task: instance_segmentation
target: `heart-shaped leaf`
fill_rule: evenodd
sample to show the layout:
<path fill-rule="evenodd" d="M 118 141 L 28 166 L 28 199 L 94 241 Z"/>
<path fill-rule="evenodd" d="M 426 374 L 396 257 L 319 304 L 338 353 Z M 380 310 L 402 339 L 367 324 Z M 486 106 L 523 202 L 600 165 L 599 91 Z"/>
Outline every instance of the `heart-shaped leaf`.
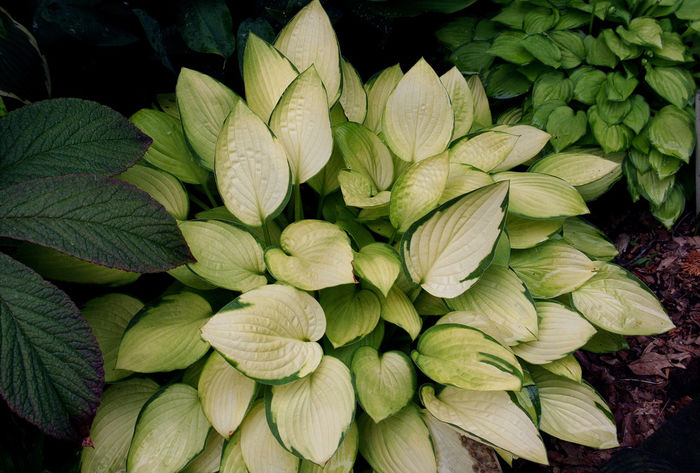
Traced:
<path fill-rule="evenodd" d="M 354 284 L 323 289 L 320 293 L 319 301 L 326 315 L 326 335 L 335 348 L 354 342 L 372 332 L 379 321 L 381 307 L 379 299 L 374 293 L 368 290 L 356 288 Z"/>

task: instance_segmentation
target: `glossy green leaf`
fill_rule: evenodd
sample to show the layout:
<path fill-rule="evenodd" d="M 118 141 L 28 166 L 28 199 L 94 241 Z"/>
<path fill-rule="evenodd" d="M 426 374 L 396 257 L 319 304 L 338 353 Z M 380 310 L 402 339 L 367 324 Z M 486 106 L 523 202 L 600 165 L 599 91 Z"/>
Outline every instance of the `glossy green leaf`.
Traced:
<path fill-rule="evenodd" d="M 588 119 L 593 135 L 606 153 L 614 153 L 628 149 L 634 136 L 633 130 L 622 124 L 610 124 L 605 121 L 598 111 L 597 106 L 592 106 L 588 111 Z"/>
<path fill-rule="evenodd" d="M 663 30 L 659 24 L 655 19 L 646 17 L 639 17 L 633 19 L 627 28 L 621 25 L 616 28 L 617 34 L 625 41 L 629 43 L 644 46 L 661 48 L 663 46 L 662 35 Z"/>
<path fill-rule="evenodd" d="M 326 335 L 335 348 L 355 342 L 372 332 L 379 321 L 381 309 L 380 299 L 370 290 L 356 288 L 354 283 L 321 290 L 319 300 L 326 317 Z"/>
<path fill-rule="evenodd" d="M 609 49 L 621 60 L 627 60 L 637 58 L 642 52 L 640 48 L 635 44 L 631 44 L 624 40 L 611 29 L 605 29 L 600 33 Z"/>
<path fill-rule="evenodd" d="M 346 122 L 334 128 L 333 133 L 336 144 L 346 167 L 352 170 L 360 172 L 369 179 L 373 195 L 380 191 L 388 190 L 394 179 L 393 162 L 390 152 L 384 143 L 370 130 L 361 124 L 352 122 Z"/>
<path fill-rule="evenodd" d="M 565 78 L 563 73 L 557 71 L 553 71 L 542 74 L 538 77 L 533 86 L 533 106 L 536 108 L 547 102 L 555 100 L 560 100 L 566 103 L 570 101 L 573 95 L 573 84 L 572 80 Z"/>
<path fill-rule="evenodd" d="M 580 65 L 585 58 L 585 48 L 582 36 L 574 32 L 568 31 L 552 31 L 548 33 L 549 38 L 554 41 L 561 51 L 561 64 L 564 69 L 571 69 Z"/>
<path fill-rule="evenodd" d="M 665 201 L 659 206 L 651 205 L 650 209 L 655 218 L 661 222 L 669 230 L 682 214 L 685 207 L 686 197 L 680 185 L 676 184 L 669 192 Z"/>
<path fill-rule="evenodd" d="M 517 66 L 510 64 L 500 64 L 490 70 L 487 79 L 486 91 L 489 96 L 499 99 L 506 99 L 516 97 L 524 94 L 530 90 L 531 86 L 531 82 L 519 72 Z"/>
<path fill-rule="evenodd" d="M 678 158 L 688 163 L 694 147 L 696 139 L 693 130 L 693 122 L 691 118 L 687 113 L 673 105 L 668 105 L 657 112 L 650 122 L 648 133 L 650 142 L 661 152 L 667 155 Z"/>
<path fill-rule="evenodd" d="M 395 285 L 391 288 L 386 297 L 382 300 L 380 317 L 385 321 L 396 325 L 402 328 L 408 333 L 412 340 L 415 340 L 419 335 L 422 325 L 422 321 L 410 299 Z"/>
<path fill-rule="evenodd" d="M 289 286 L 279 285 L 268 285 L 243 294 L 220 310 L 201 330 L 201 336 L 237 369 L 247 376 L 267 384 L 282 384 L 305 376 L 314 371 L 320 362 L 323 352 L 317 341 L 324 335 L 326 322 L 322 307 L 315 299 L 306 293 Z"/>
<path fill-rule="evenodd" d="M 182 5 L 180 31 L 185 42 L 192 50 L 202 53 L 212 53 L 227 58 L 233 54 L 236 43 L 233 28 L 231 14 L 224 0 L 186 0 Z"/>
<path fill-rule="evenodd" d="M 528 35 L 522 32 L 509 30 L 501 33 L 496 37 L 487 53 L 494 55 L 512 63 L 520 65 L 524 65 L 530 63 L 534 58 L 522 43 L 522 40 Z"/>
<path fill-rule="evenodd" d="M 583 219 L 574 217 L 566 219 L 564 223 L 562 235 L 564 240 L 593 259 L 597 260 L 610 261 L 618 255 L 617 249 L 608 239 L 603 232 Z"/>
<path fill-rule="evenodd" d="M 182 292 L 164 296 L 157 304 L 144 308 L 130 323 L 123 335 L 116 364 L 117 368 L 146 373 L 184 369 L 202 357 L 209 350 L 209 344 L 200 338 L 200 329 L 210 318 L 212 314 L 211 306 L 205 299 L 191 292 Z"/>
<path fill-rule="evenodd" d="M 645 79 L 651 88 L 673 105 L 682 108 L 688 105 L 695 92 L 694 81 L 689 71 L 679 67 L 647 67 Z"/>
<path fill-rule="evenodd" d="M 461 45 L 454 50 L 448 59 L 452 63 L 458 68 L 460 72 L 467 75 L 474 74 L 474 75 L 486 72 L 492 64 L 494 59 L 488 52 L 490 48 L 490 43 L 486 41 L 473 41 L 468 43 Z"/>
<path fill-rule="evenodd" d="M 547 121 L 546 128 L 547 132 L 553 135 L 550 141 L 556 153 L 568 147 L 576 142 L 585 135 L 587 128 L 587 118 L 585 112 L 579 111 L 575 113 L 569 106 L 563 106 L 553 110 Z"/>
<path fill-rule="evenodd" d="M 587 105 L 591 105 L 595 103 L 595 99 L 599 89 L 606 79 L 606 74 L 601 70 L 588 66 L 584 66 L 575 70 L 570 77 L 574 84 L 573 93 L 573 98 Z"/>
<path fill-rule="evenodd" d="M 564 180 L 578 189 L 581 194 L 581 188 L 587 185 L 604 180 L 609 177 L 619 178 L 621 174 L 621 166 L 624 154 L 620 153 L 612 154 L 605 154 L 595 149 L 579 149 L 566 152 L 551 154 L 540 160 L 530 167 L 529 171 L 539 173 L 548 174 Z M 590 197 L 583 194 L 584 198 Z"/>
<path fill-rule="evenodd" d="M 598 36 L 597 38 L 591 35 L 587 35 L 584 39 L 584 44 L 586 52 L 586 60 L 589 65 L 607 67 L 612 69 L 616 67 L 618 60 L 614 53 L 610 49 L 607 45 L 605 39 L 602 35 Z"/>
<path fill-rule="evenodd" d="M 211 427 L 203 412 L 195 388 L 178 383 L 164 388 L 151 397 L 139 414 L 127 459 L 127 471 L 138 473 L 158 471 L 165 473 L 175 473 L 181 471 L 190 461 L 204 450 L 209 431 Z"/>
<path fill-rule="evenodd" d="M 522 39 L 522 45 L 532 56 L 544 64 L 554 68 L 559 68 L 562 64 L 562 54 L 560 49 L 554 41 L 546 36 L 541 34 L 532 34 Z"/>

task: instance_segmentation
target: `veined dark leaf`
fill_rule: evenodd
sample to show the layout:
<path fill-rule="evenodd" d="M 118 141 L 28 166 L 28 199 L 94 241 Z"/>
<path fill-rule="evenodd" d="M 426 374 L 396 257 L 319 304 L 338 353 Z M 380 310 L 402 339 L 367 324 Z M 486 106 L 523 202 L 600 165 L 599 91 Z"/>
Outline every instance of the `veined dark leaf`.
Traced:
<path fill-rule="evenodd" d="M 95 174 L 114 175 L 124 171 L 142 157 L 152 141 L 124 117 L 107 107 L 94 102 L 79 99 L 64 98 L 34 103 L 11 112 L 0 123 L 0 189 L 26 180 L 71 174 Z"/>
<path fill-rule="evenodd" d="M 192 257 L 173 219 L 162 206 L 153 200 L 144 192 L 126 183 L 108 177 L 89 175 L 72 175 L 27 181 L 5 189 L 0 198 L 0 235 L 48 246 L 82 259 L 106 266 L 134 272 L 154 272 L 167 270 L 190 260 Z"/>
<path fill-rule="evenodd" d="M 104 381 L 102 358 L 93 334 L 77 308 L 63 292 L 42 278 L 32 270 L 4 254 L 0 254 L 0 332 L 0 393 L 14 411 L 49 434 L 59 438 L 77 440 L 86 434 L 99 403 Z"/>
<path fill-rule="evenodd" d="M 234 52 L 236 39 L 233 30 L 231 14 L 224 0 L 186 0 L 182 2 L 183 6 L 180 28 L 183 39 L 192 50 L 203 53 L 212 53 L 227 58 Z"/>

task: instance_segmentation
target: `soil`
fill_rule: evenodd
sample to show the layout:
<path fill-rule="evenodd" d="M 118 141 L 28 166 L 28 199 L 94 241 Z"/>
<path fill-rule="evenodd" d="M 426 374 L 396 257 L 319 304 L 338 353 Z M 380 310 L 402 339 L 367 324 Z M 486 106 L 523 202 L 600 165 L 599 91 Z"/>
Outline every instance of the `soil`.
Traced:
<path fill-rule="evenodd" d="M 525 462 L 515 463 L 513 471 L 519 473 L 593 473 L 617 451 L 625 447 L 637 447 L 665 422 L 700 394 L 700 237 L 697 233 L 697 222 L 693 209 L 687 210 L 671 230 L 666 229 L 649 214 L 646 202 L 631 203 L 619 184 L 616 189 L 599 202 L 593 203 L 591 221 L 602 229 L 615 244 L 620 253 L 614 262 L 626 268 L 647 284 L 660 300 L 677 328 L 664 334 L 656 336 L 627 337 L 630 349 L 608 354 L 596 354 L 580 351 L 575 354 L 583 369 L 583 376 L 607 401 L 614 414 L 618 430 L 619 449 L 598 450 L 562 441 L 545 435 L 550 465 L 546 467 Z"/>

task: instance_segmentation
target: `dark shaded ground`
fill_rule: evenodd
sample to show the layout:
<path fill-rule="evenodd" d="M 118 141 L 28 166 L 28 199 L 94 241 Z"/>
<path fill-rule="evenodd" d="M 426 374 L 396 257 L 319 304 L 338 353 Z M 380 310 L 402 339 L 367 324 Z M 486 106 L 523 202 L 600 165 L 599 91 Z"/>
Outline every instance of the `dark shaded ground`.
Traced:
<path fill-rule="evenodd" d="M 627 337 L 630 348 L 616 353 L 599 355 L 580 351 L 575 355 L 582 366 L 585 379 L 594 386 L 608 402 L 615 416 L 618 429 L 618 438 L 622 447 L 637 447 L 663 424 L 700 394 L 700 244 L 693 209 L 687 211 L 670 232 L 651 216 L 644 203 L 632 204 L 621 185 L 590 207 L 594 216 L 590 219 L 603 230 L 621 251 L 615 262 L 631 271 L 651 288 L 668 312 L 677 328 L 659 336 Z M 532 464 L 516 464 L 514 470 L 519 473 L 591 473 L 607 461 L 619 448 L 601 451 L 565 442 L 550 437 L 545 439 L 549 449 L 550 468 Z M 698 448 L 688 444 L 687 448 Z"/>

